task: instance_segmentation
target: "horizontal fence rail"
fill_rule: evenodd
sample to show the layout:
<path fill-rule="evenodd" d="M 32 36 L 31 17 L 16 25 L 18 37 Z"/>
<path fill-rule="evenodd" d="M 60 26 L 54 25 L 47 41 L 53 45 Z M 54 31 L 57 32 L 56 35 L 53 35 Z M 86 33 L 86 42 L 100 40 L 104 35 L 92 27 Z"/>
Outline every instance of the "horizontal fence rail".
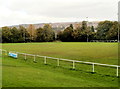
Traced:
<path fill-rule="evenodd" d="M 26 61 L 27 57 L 25 56 L 31 56 L 35 59 L 32 61 L 36 62 L 36 57 L 39 57 L 44 58 L 44 64 L 47 64 L 47 59 L 53 59 L 57 60 L 57 66 L 60 66 L 60 60 L 63 61 L 68 61 L 73 63 L 72 66 L 73 64 L 73 69 L 75 69 L 75 63 L 81 63 L 88 64 L 92 65 L 92 72 L 95 72 L 95 65 L 104 66 L 112 67 L 116 67 L 116 74 L 117 78 L 119 75 L 118 74 L 118 70 L 120 67 L 120 66 L 116 65 L 103 64 L 99 63 L 89 62 L 81 61 L 66 59 L 60 58 L 50 57 L 46 56 L 36 55 L 24 53 L 12 51 L 8 51 L 11 52 L 18 54 L 18 58 L 19 56 L 19 54 L 23 55 L 26 57 L 24 58 Z M 2 54 L 2 52 L 6 52 L 4 53 L 7 54 L 7 51 L 6 50 L 0 49 L 0 53 Z"/>
<path fill-rule="evenodd" d="M 118 40 L 90 40 L 90 42 L 118 42 Z"/>

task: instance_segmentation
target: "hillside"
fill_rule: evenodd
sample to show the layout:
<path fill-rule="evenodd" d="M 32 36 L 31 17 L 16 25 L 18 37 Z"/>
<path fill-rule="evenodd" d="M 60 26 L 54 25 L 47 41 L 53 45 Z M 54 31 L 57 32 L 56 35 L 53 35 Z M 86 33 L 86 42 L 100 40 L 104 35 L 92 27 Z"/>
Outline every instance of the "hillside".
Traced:
<path fill-rule="evenodd" d="M 44 25 L 45 24 L 51 24 L 51 25 L 54 31 L 55 30 L 59 30 L 57 31 L 65 29 L 67 27 L 71 24 L 73 24 L 74 28 L 75 27 L 79 24 L 81 25 L 82 22 L 57 22 L 59 23 L 44 23 L 32 24 L 36 27 L 35 28 L 43 27 Z M 99 22 L 100 21 L 95 21 L 91 22 L 88 22 L 88 26 L 92 26 L 93 24 L 94 27 L 98 27 L 97 26 Z M 27 27 L 31 24 L 19 24 L 25 27 L 25 28 L 29 28 Z M 8 27 L 15 27 L 13 26 L 18 27 L 19 27 L 19 25 L 15 25 L 11 26 Z"/>

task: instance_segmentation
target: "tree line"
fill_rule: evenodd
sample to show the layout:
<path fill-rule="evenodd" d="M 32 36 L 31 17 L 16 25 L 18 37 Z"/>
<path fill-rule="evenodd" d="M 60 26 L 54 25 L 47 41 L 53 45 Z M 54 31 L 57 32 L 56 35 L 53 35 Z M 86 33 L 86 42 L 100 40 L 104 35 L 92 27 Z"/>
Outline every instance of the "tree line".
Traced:
<path fill-rule="evenodd" d="M 79 42 L 84 42 L 94 40 L 117 40 L 118 38 L 118 25 L 120 28 L 120 26 L 117 21 L 103 21 L 99 22 L 97 27 L 95 29 L 94 26 L 87 26 L 87 22 L 85 21 L 83 21 L 82 24 L 82 26 L 78 26 L 74 29 L 72 24 L 63 31 L 61 31 L 58 35 L 58 36 L 61 41 L 68 42 L 70 41 L 75 42 L 73 41 L 77 42 L 81 41 Z"/>
<path fill-rule="evenodd" d="M 99 22 L 97 27 L 96 28 L 93 26 L 89 26 L 87 25 L 87 21 L 83 21 L 82 24 L 78 24 L 75 28 L 72 24 L 61 31 L 57 32 L 57 33 L 55 32 L 50 24 L 46 24 L 42 27 L 36 29 L 34 25 L 29 25 L 28 28 L 22 27 L 24 26 L 14 27 L 2 27 L 0 30 L 2 34 L 2 42 L 5 43 L 15 43 L 32 42 L 50 42 L 58 40 L 60 41 L 67 42 L 85 42 L 93 40 L 117 40 L 118 38 L 118 25 L 120 28 L 120 26 L 117 21 L 103 21 Z"/>
<path fill-rule="evenodd" d="M 2 27 L 1 32 L 2 30 L 2 42 L 5 43 L 16 43 L 31 42 L 50 42 L 55 40 L 55 35 L 54 31 L 53 31 L 51 26 L 48 24 L 46 24 L 42 27 L 44 28 L 41 28 L 35 29 L 34 25 L 30 25 L 28 26 L 30 27 L 26 28 L 22 26 L 17 27 L 19 28 L 15 27 L 10 27 L 12 28 L 8 27 Z"/>

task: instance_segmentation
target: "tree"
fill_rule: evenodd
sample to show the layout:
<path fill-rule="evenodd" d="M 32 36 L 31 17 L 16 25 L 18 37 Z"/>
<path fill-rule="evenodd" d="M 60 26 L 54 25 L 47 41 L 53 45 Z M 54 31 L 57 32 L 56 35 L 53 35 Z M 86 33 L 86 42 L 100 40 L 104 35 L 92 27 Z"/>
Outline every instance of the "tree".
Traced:
<path fill-rule="evenodd" d="M 2 27 L 2 42 L 5 43 L 10 43 L 11 42 L 11 38 L 12 34 L 9 27 Z"/>
<path fill-rule="evenodd" d="M 112 26 L 107 33 L 106 38 L 110 40 L 117 40 L 118 38 L 118 22 L 116 21 L 112 23 L 114 24 Z"/>
<path fill-rule="evenodd" d="M 43 28 L 44 30 L 43 31 L 44 37 L 44 41 L 49 42 L 55 40 L 55 34 L 53 30 L 52 29 L 51 25 L 47 24 L 45 24 Z"/>
<path fill-rule="evenodd" d="M 18 42 L 19 36 L 19 31 L 16 27 L 12 27 L 10 30 L 12 35 L 11 36 L 11 42 L 14 43 Z"/>
<path fill-rule="evenodd" d="M 103 21 L 99 23 L 97 27 L 97 39 L 106 40 L 108 38 L 106 37 L 108 32 L 113 25 L 113 22 L 111 21 Z"/>
<path fill-rule="evenodd" d="M 36 30 L 34 25 L 31 24 L 29 25 L 27 30 L 30 36 L 31 41 L 34 41 L 36 37 Z"/>
<path fill-rule="evenodd" d="M 73 24 L 70 24 L 70 26 L 73 30 Z"/>
<path fill-rule="evenodd" d="M 43 27 L 42 29 L 41 27 L 37 29 L 36 32 L 36 37 L 37 35 L 36 40 L 38 42 L 43 42 L 44 40 Z"/>
<path fill-rule="evenodd" d="M 28 32 L 25 27 L 21 26 L 19 26 L 19 37 L 18 42 L 26 42 L 30 41 L 30 36 Z"/>
<path fill-rule="evenodd" d="M 44 42 L 48 42 L 56 40 L 55 39 L 55 34 L 53 30 L 52 29 L 51 25 L 47 24 L 46 24 L 42 27 L 44 28 L 38 28 L 36 32 L 36 37 L 37 35 L 36 40 L 37 41 Z"/>
<path fill-rule="evenodd" d="M 91 31 L 94 32 L 95 32 L 94 26 L 91 26 Z"/>
<path fill-rule="evenodd" d="M 76 43 L 77 40 L 77 42 L 81 41 L 81 33 L 79 29 L 75 29 L 72 34 L 73 38 Z"/>
<path fill-rule="evenodd" d="M 87 30 L 87 21 L 82 21 L 82 25 L 81 30 Z"/>
<path fill-rule="evenodd" d="M 95 35 L 94 31 L 93 33 L 90 26 L 87 26 L 87 22 L 85 21 L 83 21 L 82 24 L 81 28 L 80 26 L 77 26 L 77 27 L 73 32 L 74 41 L 81 42 L 86 42 L 87 40 L 88 37 L 88 41 L 93 40 L 95 36 Z M 92 28 L 94 28 L 93 26 Z"/>
<path fill-rule="evenodd" d="M 64 30 L 64 31 L 59 33 L 58 35 L 59 39 L 66 42 L 70 42 L 73 41 L 73 35 L 72 37 L 73 30 L 73 26 L 71 25 Z"/>

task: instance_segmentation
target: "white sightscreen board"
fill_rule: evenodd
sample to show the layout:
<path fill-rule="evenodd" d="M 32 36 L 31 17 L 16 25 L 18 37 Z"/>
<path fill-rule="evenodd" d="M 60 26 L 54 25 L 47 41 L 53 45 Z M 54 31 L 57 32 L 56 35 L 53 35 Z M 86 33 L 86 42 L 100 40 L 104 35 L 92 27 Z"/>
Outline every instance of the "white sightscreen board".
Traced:
<path fill-rule="evenodd" d="M 2 88 L 2 57 L 0 56 L 0 89 Z M 0 54 L 1 55 L 1 54 Z"/>
<path fill-rule="evenodd" d="M 120 23 L 120 0 L 118 3 L 118 20 Z"/>

